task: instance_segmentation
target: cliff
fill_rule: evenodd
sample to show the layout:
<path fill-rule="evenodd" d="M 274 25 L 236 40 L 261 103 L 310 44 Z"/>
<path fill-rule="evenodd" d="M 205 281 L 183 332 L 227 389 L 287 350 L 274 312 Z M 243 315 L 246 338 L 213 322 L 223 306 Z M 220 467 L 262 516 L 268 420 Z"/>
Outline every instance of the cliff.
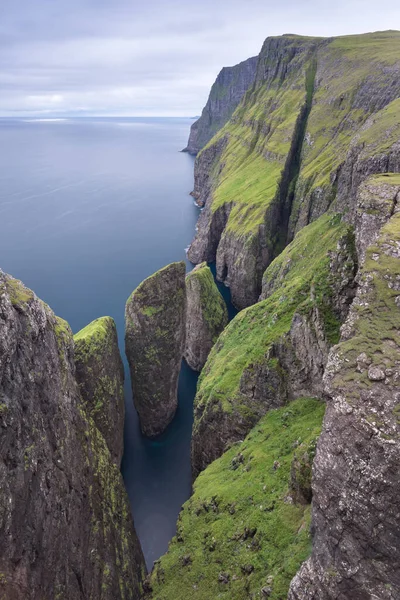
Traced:
<path fill-rule="evenodd" d="M 220 72 L 216 80 L 211 89 L 209 97 L 200 118 L 192 124 L 189 137 L 188 144 L 184 151 L 188 152 L 195 155 L 205 146 L 214 135 L 229 119 L 240 102 L 246 92 L 253 84 L 256 72 L 257 62 L 257 57 L 253 57 L 232 67 L 224 67 Z"/>
<path fill-rule="evenodd" d="M 109 317 L 104 317 L 95 320 L 74 336 L 76 376 L 85 406 L 85 410 L 91 417 L 104 438 L 115 463 L 119 466 L 121 462 L 123 451 L 123 436 L 125 411 L 124 402 L 124 369 L 119 351 L 116 327 L 113 319 Z"/>
<path fill-rule="evenodd" d="M 151 576 L 149 597 L 155 600 L 186 600 L 191 597 L 206 600 L 226 597 L 230 600 L 242 600 L 246 598 L 267 598 L 271 600 L 281 600 L 286 597 L 291 578 L 301 563 L 309 554 L 311 547 L 310 529 L 310 503 L 298 495 L 296 481 L 300 481 L 300 487 L 310 497 L 310 470 L 324 411 L 324 404 L 314 399 L 299 399 L 284 408 L 272 411 L 260 421 L 243 442 L 234 446 L 205 470 L 195 482 L 192 498 L 184 505 L 177 524 L 177 534 L 170 544 L 168 552 L 157 562 Z"/>
<path fill-rule="evenodd" d="M 398 460 L 400 449 L 399 389 L 400 367 L 400 312 L 400 216 L 398 205 L 400 198 L 400 175 L 373 178 L 359 193 L 357 206 L 363 227 L 369 238 L 368 248 L 358 247 L 363 263 L 359 274 L 357 294 L 341 332 L 340 343 L 331 350 L 324 378 L 327 409 L 313 471 L 313 527 L 314 535 L 312 556 L 303 566 L 291 585 L 290 600 L 307 600 L 311 598 L 338 598 L 394 600 L 400 597 L 399 567 L 400 563 L 399 477 Z M 385 218 L 387 223 L 379 228 Z M 363 235 L 358 240 L 363 245 Z"/>
<path fill-rule="evenodd" d="M 131 295 L 126 304 L 125 317 L 126 330 L 125 335 L 126 353 L 130 368 L 134 402 L 139 415 L 142 432 L 149 436 L 154 436 L 163 432 L 175 415 L 178 402 L 177 396 L 178 380 L 184 350 L 185 336 L 186 301 L 185 277 L 186 267 L 184 261 L 168 265 L 143 281 Z"/>
<path fill-rule="evenodd" d="M 205 262 L 193 269 L 186 277 L 187 312 L 186 317 L 186 338 L 184 356 L 189 366 L 199 372 L 203 367 L 211 350 L 219 335 L 228 323 L 228 314 L 226 305 L 215 283 L 210 269 Z"/>
<path fill-rule="evenodd" d="M 330 347 L 338 341 L 340 324 L 345 320 L 350 302 L 355 293 L 354 280 L 357 264 L 353 229 L 337 215 L 326 214 L 299 232 L 295 239 L 268 268 L 264 275 L 263 300 L 239 313 L 219 337 L 200 376 L 195 402 L 192 442 L 192 466 L 194 477 L 211 462 L 221 455 L 229 444 L 242 439 L 267 411 L 282 405 L 289 400 L 306 394 L 319 396 L 322 392 L 322 378 Z"/>
<path fill-rule="evenodd" d="M 329 209 L 353 215 L 355 194 L 359 186 L 370 174 L 400 170 L 399 122 L 398 117 L 400 102 L 400 33 L 395 31 L 337 38 L 308 38 L 291 35 L 267 39 L 259 56 L 255 81 L 230 119 L 196 157 L 194 195 L 204 207 L 198 225 L 198 231 L 187 255 L 193 263 L 217 261 L 217 278 L 230 286 L 234 304 L 241 309 L 257 302 L 261 290 L 263 273 L 267 267 L 301 228 L 318 218 Z"/>
<path fill-rule="evenodd" d="M 104 439 L 85 409 L 75 377 L 73 337 L 68 324 L 54 315 L 50 308 L 19 282 L 0 271 L 0 421 L 1 433 L 0 458 L 0 596 L 12 600 L 83 600 L 89 598 L 105 600 L 139 599 L 145 567 L 140 547 L 133 527 L 128 500 L 119 470 L 113 461 Z"/>

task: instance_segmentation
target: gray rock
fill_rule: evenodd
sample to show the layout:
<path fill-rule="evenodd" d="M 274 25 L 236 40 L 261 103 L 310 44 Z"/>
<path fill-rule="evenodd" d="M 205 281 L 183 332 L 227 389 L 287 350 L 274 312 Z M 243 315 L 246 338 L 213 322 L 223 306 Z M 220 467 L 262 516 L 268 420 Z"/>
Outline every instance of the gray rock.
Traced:
<path fill-rule="evenodd" d="M 186 269 L 184 262 L 176 262 L 165 267 L 143 281 L 127 300 L 125 314 L 125 346 L 131 374 L 132 387 L 135 405 L 139 415 L 142 432 L 148 436 L 154 436 L 163 432 L 175 415 L 177 404 L 177 391 L 179 374 L 184 351 L 185 335 L 186 303 L 185 275 Z"/>
<path fill-rule="evenodd" d="M 123 437 L 125 409 L 124 404 L 124 369 L 119 350 L 116 327 L 114 321 L 111 317 L 103 317 L 95 320 L 74 336 L 76 376 L 86 411 L 93 419 L 96 425 L 102 434 L 117 465 L 120 465 L 123 452 Z"/>
<path fill-rule="evenodd" d="M 202 263 L 193 269 L 186 277 L 187 312 L 186 317 L 186 338 L 184 356 L 189 366 L 196 371 L 200 371 L 204 365 L 211 349 L 219 335 L 228 323 L 228 315 L 226 305 L 215 283 L 210 269 L 206 263 Z"/>
<path fill-rule="evenodd" d="M 341 342 L 331 350 L 324 377 L 327 410 L 313 468 L 313 550 L 311 558 L 303 565 L 291 584 L 288 600 L 331 599 L 338 598 L 360 600 L 376 598 L 383 600 L 395 600 L 400 597 L 400 585 L 398 575 L 400 568 L 400 473 L 398 467 L 400 448 L 400 404 L 399 383 L 396 374 L 400 364 L 400 316 L 395 304 L 396 291 L 387 285 L 400 274 L 400 214 L 396 212 L 377 235 L 372 233 L 373 246 L 367 249 L 361 245 L 361 255 L 365 261 L 358 276 L 358 290 L 342 332 Z M 394 185 L 391 196 L 399 191 L 400 185 Z M 382 193 L 377 193 L 378 206 L 382 199 Z M 375 253 L 380 255 L 376 262 L 371 256 Z"/>
<path fill-rule="evenodd" d="M 94 598 L 105 600 L 139 600 L 145 569 L 142 555 L 132 522 L 130 508 L 120 472 L 112 459 L 104 439 L 85 409 L 75 377 L 73 337 L 68 324 L 54 315 L 50 309 L 20 282 L 0 272 L 0 539 L 1 557 L 0 596 L 9 600 L 52 600 L 56 599 L 83 600 Z"/>
<path fill-rule="evenodd" d="M 209 97 L 200 118 L 192 124 L 188 144 L 184 151 L 188 152 L 195 155 L 200 151 L 223 125 L 227 122 L 242 99 L 245 93 L 251 86 L 255 79 L 258 57 L 253 57 L 242 62 L 232 67 L 224 67 L 220 72 L 216 80 L 211 89 Z"/>

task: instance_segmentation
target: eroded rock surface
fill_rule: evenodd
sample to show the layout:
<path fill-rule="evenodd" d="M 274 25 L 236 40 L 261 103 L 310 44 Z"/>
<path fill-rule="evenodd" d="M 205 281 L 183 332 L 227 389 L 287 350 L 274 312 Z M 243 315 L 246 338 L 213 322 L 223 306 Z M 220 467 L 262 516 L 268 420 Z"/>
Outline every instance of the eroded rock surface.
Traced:
<path fill-rule="evenodd" d="M 145 568 L 140 546 L 134 530 L 128 500 L 119 470 L 112 459 L 104 439 L 85 409 L 75 377 L 73 337 L 68 324 L 55 316 L 51 310 L 20 282 L 0 272 L 0 549 L 0 596 L 9 600 L 86 600 L 90 598 L 105 600 L 138 600 Z"/>
<path fill-rule="evenodd" d="M 175 262 L 160 270 L 142 282 L 126 302 L 125 319 L 126 327 L 125 340 L 126 354 L 129 362 L 134 400 L 139 415 L 142 432 L 148 436 L 154 436 L 163 432 L 175 415 L 177 404 L 177 395 L 178 381 L 185 341 L 186 298 L 185 279 L 186 266 L 184 262 Z"/>
<path fill-rule="evenodd" d="M 220 72 L 216 80 L 211 89 L 207 103 L 203 109 L 201 117 L 192 124 L 188 144 L 184 151 L 188 152 L 195 155 L 202 149 L 215 134 L 228 120 L 242 99 L 247 90 L 251 87 L 255 79 L 258 57 L 252 57 L 232 67 L 224 67 Z"/>
<path fill-rule="evenodd" d="M 228 314 L 226 305 L 215 283 L 210 269 L 206 263 L 202 263 L 193 269 L 186 277 L 187 310 L 186 323 L 186 337 L 184 357 L 190 367 L 198 372 L 202 369 L 212 348 L 218 337 L 228 323 Z"/>
<path fill-rule="evenodd" d="M 116 327 L 114 321 L 111 317 L 102 317 L 92 322 L 74 336 L 76 375 L 86 412 L 91 416 L 104 438 L 115 462 L 119 466 L 121 462 L 123 451 L 123 435 L 125 410 L 124 403 L 124 370 L 118 346 L 118 341 Z"/>
<path fill-rule="evenodd" d="M 358 209 L 364 208 L 367 198 L 370 212 L 360 222 L 361 232 L 366 230 L 366 221 L 382 216 L 382 201 L 389 219 L 380 231 L 368 236 L 373 243 L 366 250 L 361 242 L 361 252 L 364 262 L 358 278 L 359 284 L 357 294 L 342 330 L 341 342 L 331 350 L 324 377 L 327 410 L 314 464 L 313 477 L 313 553 L 291 583 L 290 600 L 330 599 L 374 600 L 394 600 L 400 597 L 400 473 L 398 467 L 400 452 L 400 337 L 400 315 L 398 301 L 400 290 L 400 218 L 395 201 L 390 207 L 386 202 L 397 197 L 400 190 L 400 175 L 379 179 L 383 187 L 379 191 L 376 177 L 366 185 L 358 197 Z M 388 189 L 391 180 L 393 189 Z M 374 189 L 376 201 L 373 205 Z"/>

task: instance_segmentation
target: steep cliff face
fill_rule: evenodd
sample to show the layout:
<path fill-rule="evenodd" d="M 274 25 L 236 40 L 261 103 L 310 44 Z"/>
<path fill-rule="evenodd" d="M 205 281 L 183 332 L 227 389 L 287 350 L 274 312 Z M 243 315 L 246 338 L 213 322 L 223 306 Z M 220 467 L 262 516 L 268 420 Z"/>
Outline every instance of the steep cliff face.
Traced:
<path fill-rule="evenodd" d="M 358 278 L 358 291 L 347 320 L 343 327 L 340 343 L 332 349 L 324 377 L 327 411 L 314 465 L 313 482 L 314 499 L 313 508 L 313 553 L 292 582 L 289 600 L 352 598 L 356 600 L 394 600 L 400 596 L 400 543 L 399 499 L 400 481 L 398 463 L 400 448 L 400 397 L 399 393 L 400 369 L 400 251 L 400 214 L 397 209 L 400 198 L 400 175 L 370 179 L 358 195 L 357 211 L 362 214 L 360 232 L 367 231 L 369 246 L 365 251 L 363 236 L 359 235 L 359 253 L 364 262 Z M 378 222 L 386 217 L 387 223 L 380 230 Z"/>
<path fill-rule="evenodd" d="M 74 336 L 76 376 L 85 406 L 85 411 L 91 416 L 106 442 L 109 450 L 115 462 L 119 466 L 121 462 L 123 451 L 123 435 L 125 410 L 124 405 L 124 369 L 119 351 L 116 327 L 113 319 L 109 317 L 103 317 L 94 321 Z"/>
<path fill-rule="evenodd" d="M 320 401 L 313 399 L 299 399 L 284 408 L 272 411 L 262 419 L 243 442 L 234 446 L 205 470 L 196 480 L 192 497 L 183 507 L 177 525 L 177 535 L 170 543 L 168 551 L 156 564 L 150 578 L 151 596 L 155 600 L 186 600 L 191 597 L 208 600 L 227 597 L 231 600 L 242 600 L 246 598 L 268 598 L 272 600 L 281 600 L 286 597 L 291 578 L 301 562 L 311 551 L 311 542 L 309 530 L 310 516 L 310 475 L 312 461 L 325 407 Z"/>
<path fill-rule="evenodd" d="M 178 379 L 184 350 L 185 336 L 186 302 L 185 275 L 186 267 L 184 262 L 170 264 L 142 282 L 126 302 L 125 321 L 126 326 L 125 341 L 126 353 L 130 368 L 134 400 L 139 416 L 142 430 L 145 435 L 154 436 L 165 430 L 176 412 Z"/>
<path fill-rule="evenodd" d="M 211 89 L 209 97 L 200 117 L 191 127 L 188 144 L 184 151 L 196 155 L 208 142 L 225 124 L 229 119 L 240 102 L 246 92 L 253 84 L 256 72 L 257 64 L 257 57 L 252 57 L 232 67 L 224 67 L 220 72 L 216 80 Z"/>
<path fill-rule="evenodd" d="M 290 399 L 307 394 L 318 395 L 322 392 L 322 377 L 330 346 L 338 341 L 340 324 L 346 319 L 349 304 L 354 294 L 354 278 L 357 266 L 352 228 L 341 220 L 340 215 L 324 215 L 317 221 L 302 230 L 295 239 L 269 267 L 264 275 L 263 300 L 238 314 L 219 337 L 200 376 L 195 402 L 195 417 L 192 441 L 192 466 L 194 476 L 224 452 L 228 444 L 242 439 L 267 410 L 283 405 Z"/>
<path fill-rule="evenodd" d="M 228 323 L 228 314 L 226 305 L 215 283 L 210 269 L 206 263 L 201 263 L 190 272 L 186 277 L 187 312 L 186 321 L 186 338 L 184 356 L 189 366 L 199 372 L 203 367 L 211 350 L 219 335 Z"/>
<path fill-rule="evenodd" d="M 50 309 L 18 281 L 0 272 L 0 548 L 0 596 L 12 600 L 84 600 L 89 598 L 105 600 L 139 599 L 144 567 L 143 557 L 133 526 L 128 501 L 119 470 L 113 461 L 103 437 L 86 411 L 75 378 L 73 337 L 68 324 L 55 316 Z"/>
<path fill-rule="evenodd" d="M 353 215 L 355 194 L 359 186 L 370 174 L 400 170 L 399 123 L 398 119 L 400 88 L 400 35 L 397 31 L 372 34 L 325 39 L 288 36 L 267 39 L 260 54 L 254 83 L 230 119 L 199 154 L 196 159 L 194 196 L 204 208 L 198 224 L 198 231 L 188 253 L 189 259 L 195 263 L 216 260 L 218 278 L 231 286 L 233 303 L 240 309 L 256 302 L 261 290 L 262 275 L 268 265 L 301 228 L 319 217 L 329 209 Z"/>

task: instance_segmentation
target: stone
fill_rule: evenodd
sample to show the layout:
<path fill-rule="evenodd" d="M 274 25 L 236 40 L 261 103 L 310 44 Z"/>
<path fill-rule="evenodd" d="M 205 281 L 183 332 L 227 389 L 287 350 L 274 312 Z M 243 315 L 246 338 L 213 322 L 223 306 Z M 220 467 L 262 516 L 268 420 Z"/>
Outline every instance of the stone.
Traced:
<path fill-rule="evenodd" d="M 143 281 L 131 295 L 126 304 L 125 315 L 125 347 L 131 375 L 132 388 L 135 406 L 138 412 L 142 431 L 146 436 L 155 436 L 163 432 L 174 417 L 178 403 L 177 393 L 179 376 L 184 349 L 185 339 L 186 299 L 185 277 L 186 267 L 183 261 L 168 265 Z"/>
<path fill-rule="evenodd" d="M 196 371 L 201 371 L 216 340 L 228 323 L 228 314 L 225 302 L 216 285 L 210 269 L 206 263 L 202 263 L 193 269 L 186 277 L 187 310 L 186 315 L 186 337 L 184 357 L 189 366 Z"/>
<path fill-rule="evenodd" d="M 85 410 L 93 419 L 96 425 L 102 434 L 117 465 L 120 466 L 123 450 L 124 417 L 125 413 L 124 396 L 124 369 L 118 346 L 117 332 L 114 320 L 110 317 L 103 317 L 95 320 L 74 336 L 76 376 L 82 397 L 85 403 Z"/>

